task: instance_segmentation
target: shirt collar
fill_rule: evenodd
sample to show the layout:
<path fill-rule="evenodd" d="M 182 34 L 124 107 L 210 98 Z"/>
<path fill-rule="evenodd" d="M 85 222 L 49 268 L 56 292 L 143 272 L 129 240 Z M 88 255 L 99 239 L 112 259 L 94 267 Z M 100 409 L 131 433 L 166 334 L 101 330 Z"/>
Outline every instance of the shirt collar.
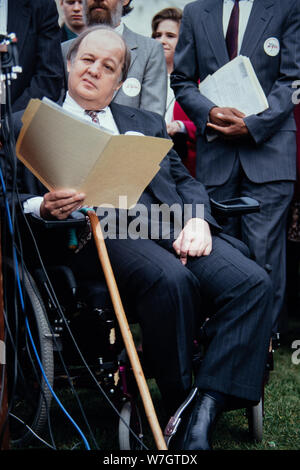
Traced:
<path fill-rule="evenodd" d="M 75 114 L 80 114 L 84 115 L 85 113 L 84 114 L 85 109 L 80 106 L 70 95 L 69 92 L 67 92 L 65 100 L 63 104 L 63 108 Z M 101 110 L 101 114 L 105 114 L 107 112 L 108 108 L 108 106 L 107 106 Z"/>
<path fill-rule="evenodd" d="M 114 28 L 116 32 L 120 34 L 121 35 L 123 34 L 124 28 L 124 23 L 122 19 L 121 20 L 120 24 L 116 27 Z"/>

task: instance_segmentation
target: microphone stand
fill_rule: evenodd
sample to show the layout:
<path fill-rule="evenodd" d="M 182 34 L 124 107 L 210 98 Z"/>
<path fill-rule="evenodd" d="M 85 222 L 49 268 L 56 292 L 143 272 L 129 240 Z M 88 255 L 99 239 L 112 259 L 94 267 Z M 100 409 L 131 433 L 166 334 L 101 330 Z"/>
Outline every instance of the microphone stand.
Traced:
<path fill-rule="evenodd" d="M 18 64 L 17 38 L 14 33 L 7 35 L 0 34 L 0 123 L 0 149 L 3 142 L 10 138 L 9 120 L 12 116 L 7 116 L 11 109 L 6 109 L 4 97 L 5 95 L 4 91 L 7 86 L 7 96 L 9 92 L 9 87 L 11 80 L 17 78 L 17 73 L 22 71 Z M 6 361 L 5 330 L 3 284 L 2 259 L 2 229 L 1 225 L 2 215 L 0 212 L 0 395 L 1 399 L 0 404 L 0 450 L 8 450 L 10 447 L 10 439 L 8 421 L 8 405 L 7 382 L 7 366 Z M 4 116 L 2 120 L 1 112 L 2 108 L 4 111 Z"/>

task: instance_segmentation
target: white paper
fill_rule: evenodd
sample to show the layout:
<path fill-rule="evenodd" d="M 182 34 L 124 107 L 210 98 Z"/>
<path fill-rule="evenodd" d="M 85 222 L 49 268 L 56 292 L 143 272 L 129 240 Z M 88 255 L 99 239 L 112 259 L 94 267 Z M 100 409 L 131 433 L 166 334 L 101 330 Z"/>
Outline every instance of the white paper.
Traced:
<path fill-rule="evenodd" d="M 219 107 L 233 107 L 244 113 L 246 117 L 253 114 L 259 114 L 268 108 L 268 101 L 254 71 L 253 67 L 249 58 L 240 55 L 222 67 L 213 74 L 208 76 L 203 82 L 199 84 L 199 89 L 202 94 Z"/>

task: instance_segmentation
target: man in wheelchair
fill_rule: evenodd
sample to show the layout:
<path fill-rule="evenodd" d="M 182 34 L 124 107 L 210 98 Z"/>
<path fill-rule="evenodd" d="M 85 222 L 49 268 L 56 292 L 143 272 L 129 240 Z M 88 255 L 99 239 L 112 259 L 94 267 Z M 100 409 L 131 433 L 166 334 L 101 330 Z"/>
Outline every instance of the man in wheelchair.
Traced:
<path fill-rule="evenodd" d="M 194 380 L 199 392 L 194 402 L 180 445 L 181 450 L 211 449 L 211 431 L 218 415 L 234 400 L 245 403 L 257 403 L 260 399 L 272 325 L 272 289 L 267 273 L 238 249 L 235 240 L 222 234 L 222 230 L 211 214 L 209 199 L 203 185 L 190 176 L 175 152 L 171 150 L 163 160 L 159 171 L 142 194 L 139 203 L 146 207 L 148 216 L 141 222 L 151 234 L 151 210 L 162 204 L 179 208 L 174 214 L 166 236 L 164 223 L 159 224 L 159 237 L 115 237 L 106 239 L 106 246 L 122 298 L 135 312 L 142 331 L 143 353 L 160 390 L 167 414 L 173 413 L 186 397 L 192 386 L 192 351 L 196 325 L 204 314 L 201 310 L 202 298 L 208 299 L 213 313 L 205 329 L 208 340 L 207 350 Z M 72 45 L 68 58 L 69 88 L 63 106 L 78 116 L 96 120 L 116 134 L 133 131 L 152 136 L 168 138 L 163 119 L 156 114 L 111 103 L 114 93 L 126 78 L 130 56 L 122 37 L 108 27 L 94 27 L 81 34 Z M 25 212 L 33 212 L 45 219 L 65 219 L 84 205 L 85 195 L 68 188 L 50 192 L 18 161 L 18 188 Z M 90 239 L 77 254 L 66 251 L 65 256 L 78 279 L 95 279 L 103 282 L 94 242 Z M 21 128 L 20 115 L 15 115 L 16 136 Z M 183 223 L 185 206 L 191 209 L 190 218 Z M 183 229 L 176 231 L 178 217 L 182 223 Z M 8 177 L 7 191 L 12 191 L 12 182 Z M 205 208 L 200 215 L 199 207 Z"/>

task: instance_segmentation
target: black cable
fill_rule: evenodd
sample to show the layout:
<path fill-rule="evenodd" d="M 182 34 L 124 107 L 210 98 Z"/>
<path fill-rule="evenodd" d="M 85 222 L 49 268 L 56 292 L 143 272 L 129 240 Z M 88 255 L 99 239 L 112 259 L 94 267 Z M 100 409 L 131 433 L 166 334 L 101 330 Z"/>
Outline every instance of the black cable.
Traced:
<path fill-rule="evenodd" d="M 47 272 L 42 259 L 39 252 L 37 244 L 35 238 L 25 214 L 21 211 L 26 224 L 32 238 L 32 240 L 35 246 L 36 252 L 38 256 L 40 265 L 46 278 L 47 282 L 50 287 L 52 296 L 55 300 L 57 311 L 62 319 L 67 329 L 69 334 L 83 364 L 86 368 L 97 387 L 103 395 L 115 412 L 132 434 L 142 446 L 145 450 L 149 450 L 145 445 L 140 439 L 128 425 L 123 418 L 120 413 L 115 406 L 99 383 L 97 379 L 91 370 L 82 353 L 76 341 L 70 328 L 67 320 L 61 308 L 53 287 L 48 276 Z"/>
<path fill-rule="evenodd" d="M 51 324 L 46 316 L 47 323 L 50 331 L 52 335 L 52 339 L 55 345 L 62 364 L 64 370 L 66 374 L 68 382 L 76 399 L 86 425 L 89 431 L 91 437 L 97 450 L 99 449 L 97 442 L 91 429 L 87 419 L 81 402 L 77 392 L 74 387 L 74 385 L 69 373 L 68 369 L 66 365 L 61 352 Z M 38 299 L 40 294 L 36 291 L 36 286 L 32 284 L 30 276 L 27 276 L 31 286 L 34 291 Z M 26 267 L 25 267 L 27 275 L 29 273 Z"/>
<path fill-rule="evenodd" d="M 56 305 L 57 309 L 67 328 L 71 338 L 85 366 L 101 392 L 112 407 L 119 417 L 124 423 L 128 428 L 129 430 L 140 443 L 143 447 L 147 449 L 143 442 L 139 438 L 130 428 L 126 422 L 123 419 L 121 415 L 116 408 L 103 389 L 90 369 L 81 352 L 71 331 L 67 321 L 63 313 L 59 303 L 56 297 L 55 292 L 48 277 L 46 270 L 41 257 L 39 251 L 36 241 L 30 226 L 26 217 L 22 210 L 22 206 L 18 192 L 18 189 L 16 189 L 17 197 L 18 202 L 21 210 L 20 211 L 24 219 L 32 239 L 35 246 L 35 249 L 41 266 L 46 277 L 48 283 L 51 287 L 52 294 L 56 301 Z"/>

